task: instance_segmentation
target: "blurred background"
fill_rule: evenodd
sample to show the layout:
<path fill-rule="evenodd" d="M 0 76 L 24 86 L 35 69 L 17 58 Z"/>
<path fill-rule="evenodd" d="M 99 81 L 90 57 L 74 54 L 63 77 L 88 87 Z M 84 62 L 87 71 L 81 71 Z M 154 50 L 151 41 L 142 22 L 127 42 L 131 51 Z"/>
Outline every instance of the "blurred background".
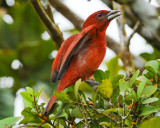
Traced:
<path fill-rule="evenodd" d="M 60 43 L 54 37 L 54 33 L 51 33 L 49 28 L 46 27 L 34 10 L 34 4 L 33 0 L 0 0 L 0 119 L 12 116 L 20 116 L 21 112 L 23 109 L 23 102 L 19 92 L 25 91 L 25 87 L 28 86 L 38 90 L 45 85 L 45 87 L 42 93 L 40 102 L 47 102 L 50 96 L 55 88 L 57 83 L 55 85 L 50 83 L 50 75 L 52 63 L 55 57 Z M 123 67 L 120 73 L 125 74 L 129 67 L 142 70 L 143 67 L 146 61 L 153 59 L 160 59 L 160 1 L 158 0 L 82 0 L 34 0 L 39 2 L 42 9 L 45 10 L 53 23 L 53 25 L 57 25 L 59 28 L 58 32 L 62 32 L 63 38 L 65 40 L 71 35 L 79 32 L 85 19 L 94 12 L 100 10 L 118 9 L 122 12 L 122 16 L 117 20 L 113 20 L 107 30 L 107 37 L 108 49 L 104 60 L 99 68 L 103 70 L 107 70 L 106 62 L 117 55 L 119 56 L 119 64 Z"/>

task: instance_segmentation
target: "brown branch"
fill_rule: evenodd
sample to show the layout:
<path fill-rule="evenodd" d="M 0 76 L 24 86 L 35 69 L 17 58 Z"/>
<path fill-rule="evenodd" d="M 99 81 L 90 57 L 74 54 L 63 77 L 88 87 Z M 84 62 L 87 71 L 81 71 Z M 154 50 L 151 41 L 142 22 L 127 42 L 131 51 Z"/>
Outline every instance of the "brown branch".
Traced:
<path fill-rule="evenodd" d="M 95 108 L 90 106 L 87 106 L 96 112 L 97 113 L 101 115 L 105 116 L 110 119 L 114 122 L 117 123 L 115 124 L 119 126 L 119 122 L 112 118 L 110 116 L 100 112 Z"/>
<path fill-rule="evenodd" d="M 61 47 L 60 46 L 63 41 L 62 33 L 61 32 L 58 27 L 54 24 L 45 11 L 41 6 L 38 0 L 30 0 L 31 3 L 33 7 L 37 14 L 44 24 L 48 30 L 52 40 L 55 42 L 56 42 L 57 47 Z"/>
<path fill-rule="evenodd" d="M 127 38 L 125 30 L 125 20 L 124 13 L 124 9 L 123 5 L 119 5 L 118 3 L 114 3 L 114 7 L 117 9 L 121 11 L 122 16 L 118 18 L 117 19 L 118 26 L 119 30 L 120 37 L 121 51 L 119 55 L 119 56 L 121 59 L 124 65 L 125 69 L 127 73 L 127 75 L 130 71 L 134 71 L 135 70 L 134 67 L 131 53 L 130 53 L 128 45 Z"/>
<path fill-rule="evenodd" d="M 81 29 L 84 21 L 79 17 L 75 14 L 66 6 L 59 0 L 47 0 L 50 2 L 51 6 L 52 6 L 59 12 L 63 15 L 70 21 L 72 22 L 77 29 Z"/>
<path fill-rule="evenodd" d="M 87 127 L 88 128 L 89 128 L 89 126 L 87 118 L 85 111 L 85 107 L 82 100 L 81 96 L 78 94 L 79 100 L 82 106 L 83 110 L 82 112 L 84 120 L 85 120 L 85 124 Z M 79 106 L 79 103 L 78 104 Z M 80 106 L 79 107 L 80 109 Z"/>
<path fill-rule="evenodd" d="M 124 92 L 123 101 L 123 110 L 122 123 L 122 128 L 124 128 L 126 116 L 125 117 L 126 112 L 125 114 L 125 108 L 126 96 L 126 91 Z"/>
<path fill-rule="evenodd" d="M 142 21 L 137 30 L 137 33 L 141 35 L 146 41 L 159 50 L 160 50 L 160 44 L 159 42 L 150 31 L 147 27 L 143 25 L 143 23 Z M 125 5 L 124 11 L 125 13 L 126 22 L 129 27 L 134 28 L 136 22 L 139 21 L 135 16 L 132 11 L 130 6 L 129 5 Z M 113 9 L 113 6 L 110 0 L 102 0 L 109 8 Z M 159 7 L 157 8 L 154 7 L 160 15 L 160 11 Z M 125 2 L 120 0 L 116 2 L 120 2 L 118 3 L 123 2 Z M 125 3 L 120 3 L 123 4 Z M 113 0 L 115 1 L 117 0 Z"/>
<path fill-rule="evenodd" d="M 127 42 L 128 48 L 130 45 L 130 40 L 131 40 L 133 36 L 136 32 L 140 24 L 140 22 L 138 20 L 137 22 L 133 28 L 133 30 L 130 36 L 128 37 Z"/>

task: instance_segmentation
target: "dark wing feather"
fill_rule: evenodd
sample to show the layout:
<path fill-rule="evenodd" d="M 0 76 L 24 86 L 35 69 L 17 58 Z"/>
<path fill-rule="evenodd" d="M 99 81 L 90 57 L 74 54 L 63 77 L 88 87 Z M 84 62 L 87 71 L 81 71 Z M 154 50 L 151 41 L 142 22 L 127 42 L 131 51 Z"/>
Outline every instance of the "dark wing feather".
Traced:
<path fill-rule="evenodd" d="M 67 49 L 66 51 L 65 49 L 65 53 L 63 52 L 64 54 L 61 55 L 61 58 L 59 58 L 61 61 L 60 67 L 56 68 L 59 69 L 55 71 L 57 71 L 56 73 L 56 79 L 59 80 L 62 78 L 67 68 L 69 63 L 71 60 L 72 56 L 76 54 L 84 45 L 86 42 L 87 44 L 88 38 L 89 40 L 92 36 L 91 37 L 92 33 L 92 30 L 93 32 L 96 28 L 94 26 L 90 26 L 88 27 L 82 31 L 81 32 L 81 33 L 74 38 Z M 52 80 L 54 78 L 55 76 L 52 76 Z"/>

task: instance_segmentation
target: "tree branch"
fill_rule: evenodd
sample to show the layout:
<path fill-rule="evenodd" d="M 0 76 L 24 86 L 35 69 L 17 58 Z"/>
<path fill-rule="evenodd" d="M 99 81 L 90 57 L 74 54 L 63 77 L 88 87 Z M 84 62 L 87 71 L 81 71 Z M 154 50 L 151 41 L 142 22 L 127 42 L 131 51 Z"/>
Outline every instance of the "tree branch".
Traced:
<path fill-rule="evenodd" d="M 159 50 L 160 50 L 160 46 L 159 39 L 158 41 L 147 27 L 143 25 L 143 23 L 142 21 L 137 30 L 137 33 L 141 35 L 146 41 Z M 131 10 L 131 9 L 130 5 L 125 5 L 124 12 L 125 12 L 126 23 L 132 28 L 134 28 L 135 24 L 138 20 L 137 19 Z M 109 8 L 113 9 L 113 7 L 110 1 L 111 0 L 102 0 Z M 123 3 L 122 2 L 122 0 L 117 1 L 118 0 L 113 0 L 118 2 L 122 4 L 127 4 L 126 3 L 124 0 Z M 160 10 L 159 8 L 156 8 L 154 7 L 157 12 L 160 12 L 159 10 Z"/>
<path fill-rule="evenodd" d="M 66 6 L 59 0 L 47 0 L 50 2 L 51 6 L 52 6 L 59 12 L 63 15 L 70 21 L 72 22 L 77 29 L 81 29 L 84 22 L 82 19 L 75 14 Z"/>
<path fill-rule="evenodd" d="M 125 20 L 124 13 L 124 9 L 123 5 L 122 5 L 115 3 L 114 2 L 114 7 L 116 7 L 116 9 L 120 10 L 122 14 L 123 15 L 119 18 L 117 20 L 119 30 L 120 36 L 121 51 L 119 55 L 119 56 L 121 59 L 124 65 L 126 72 L 128 73 L 135 70 L 134 67 L 132 60 L 132 56 L 129 50 L 127 38 L 125 30 Z"/>
<path fill-rule="evenodd" d="M 52 40 L 57 43 L 56 44 L 59 48 L 60 46 L 63 41 L 62 33 L 61 32 L 58 27 L 54 24 L 45 11 L 41 6 L 38 0 L 30 0 L 31 3 L 37 14 L 44 24 L 48 30 Z"/>
<path fill-rule="evenodd" d="M 131 34 L 128 38 L 127 40 L 128 48 L 130 44 L 130 41 L 133 36 L 136 32 L 140 24 L 140 22 L 138 20 L 137 23 L 135 25 Z"/>

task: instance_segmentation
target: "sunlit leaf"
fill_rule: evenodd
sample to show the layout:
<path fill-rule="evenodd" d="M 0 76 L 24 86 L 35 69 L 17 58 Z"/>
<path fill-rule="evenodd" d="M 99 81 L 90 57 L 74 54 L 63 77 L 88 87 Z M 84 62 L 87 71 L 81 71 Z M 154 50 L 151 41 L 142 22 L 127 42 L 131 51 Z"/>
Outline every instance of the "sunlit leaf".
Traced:
<path fill-rule="evenodd" d="M 69 98 L 69 97 L 66 93 L 62 92 L 58 92 L 54 91 L 53 93 L 56 98 L 57 96 L 57 100 L 58 99 L 64 103 L 71 103 L 72 102 Z"/>
<path fill-rule="evenodd" d="M 118 73 L 119 69 L 118 60 L 118 56 L 117 56 L 113 58 L 108 62 L 105 64 L 107 65 L 109 72 L 110 70 L 110 75 L 109 79 L 112 80 Z"/>
<path fill-rule="evenodd" d="M 104 125 L 102 126 L 110 127 L 112 125 L 110 123 L 106 122 L 102 122 L 100 123 L 98 124 L 100 125 Z"/>
<path fill-rule="evenodd" d="M 23 98 L 29 102 L 33 102 L 33 99 L 31 95 L 27 92 L 22 92 L 20 93 Z"/>
<path fill-rule="evenodd" d="M 33 95 L 33 89 L 30 87 L 26 87 L 27 92 L 32 95 Z"/>

